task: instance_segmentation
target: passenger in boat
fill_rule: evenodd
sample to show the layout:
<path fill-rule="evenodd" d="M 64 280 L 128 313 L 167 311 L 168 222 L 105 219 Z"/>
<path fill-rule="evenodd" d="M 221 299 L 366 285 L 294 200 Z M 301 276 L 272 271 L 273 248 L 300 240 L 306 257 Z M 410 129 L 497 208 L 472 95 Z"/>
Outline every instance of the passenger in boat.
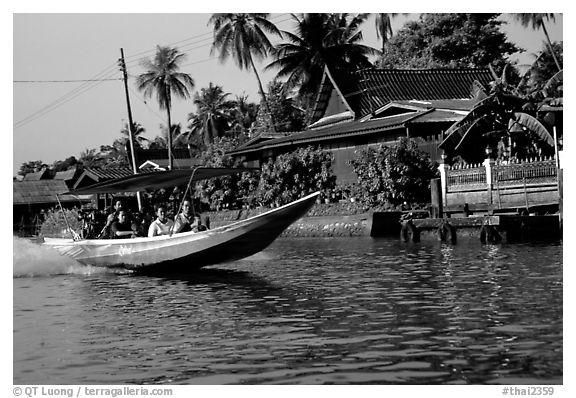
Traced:
<path fill-rule="evenodd" d="M 195 232 L 201 232 L 207 230 L 207 228 L 206 226 L 202 224 L 201 216 L 199 214 L 195 214 L 194 216 L 194 220 L 191 226 L 191 230 Z"/>
<path fill-rule="evenodd" d="M 192 230 L 193 219 L 192 210 L 192 205 L 190 200 L 184 200 L 182 207 L 182 211 L 176 216 L 174 224 L 174 233 L 188 232 Z"/>
<path fill-rule="evenodd" d="M 157 217 L 150 225 L 148 232 L 148 237 L 151 237 L 161 235 L 169 235 L 171 232 L 174 225 L 174 222 L 166 217 L 166 212 L 165 207 L 159 206 L 156 213 Z"/>
<path fill-rule="evenodd" d="M 104 238 L 110 235 L 111 235 L 111 227 L 114 222 L 118 220 L 119 213 L 123 208 L 122 201 L 118 199 L 118 200 L 115 201 L 113 209 L 111 213 L 107 216 L 107 220 L 105 225 L 104 227 L 98 236 L 98 238 Z"/>
<path fill-rule="evenodd" d="M 136 233 L 133 229 L 133 225 L 129 222 L 127 212 L 121 209 L 118 214 L 118 220 L 113 222 L 110 228 L 110 237 L 116 239 L 122 239 L 127 238 L 136 237 Z"/>

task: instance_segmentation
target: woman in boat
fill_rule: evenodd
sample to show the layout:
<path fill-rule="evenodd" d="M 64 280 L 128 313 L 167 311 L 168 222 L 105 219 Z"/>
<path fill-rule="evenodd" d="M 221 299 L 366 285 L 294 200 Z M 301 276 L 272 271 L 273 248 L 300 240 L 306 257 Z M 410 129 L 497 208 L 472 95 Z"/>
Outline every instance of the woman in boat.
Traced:
<path fill-rule="evenodd" d="M 148 237 L 152 237 L 162 235 L 169 235 L 173 228 L 174 222 L 166 217 L 166 212 L 165 207 L 159 206 L 156 213 L 157 217 L 150 225 L 148 232 Z"/>

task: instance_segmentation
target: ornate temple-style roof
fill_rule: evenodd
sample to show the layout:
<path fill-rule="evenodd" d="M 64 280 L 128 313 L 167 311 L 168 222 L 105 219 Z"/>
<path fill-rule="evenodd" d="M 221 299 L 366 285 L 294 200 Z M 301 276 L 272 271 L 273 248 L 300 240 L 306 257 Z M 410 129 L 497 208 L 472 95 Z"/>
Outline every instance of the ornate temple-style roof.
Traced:
<path fill-rule="evenodd" d="M 326 71 L 313 112 L 312 123 L 325 116 L 331 93 L 335 90 L 340 94 L 342 103 L 354 114 L 356 119 L 364 117 L 393 101 L 428 100 L 435 100 L 473 99 L 473 86 L 479 84 L 485 87 L 494 79 L 488 68 L 451 69 L 380 69 L 372 68 L 355 71 Z"/>

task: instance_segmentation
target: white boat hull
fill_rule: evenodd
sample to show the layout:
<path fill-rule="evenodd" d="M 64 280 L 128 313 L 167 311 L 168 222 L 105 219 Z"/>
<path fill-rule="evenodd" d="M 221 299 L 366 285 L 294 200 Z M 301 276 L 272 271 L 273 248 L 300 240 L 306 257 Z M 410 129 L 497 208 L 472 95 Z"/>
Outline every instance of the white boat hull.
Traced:
<path fill-rule="evenodd" d="M 171 271 L 184 271 L 196 269 L 208 265 L 231 261 L 250 256 L 262 250 L 275 240 L 287 227 L 306 213 L 314 203 L 319 193 L 317 192 L 294 202 L 242 221 L 203 232 L 190 232 L 146 238 L 91 240 L 81 240 L 45 238 L 44 245 L 53 248 L 60 253 L 86 265 L 108 267 L 120 267 L 133 270 L 166 272 Z"/>

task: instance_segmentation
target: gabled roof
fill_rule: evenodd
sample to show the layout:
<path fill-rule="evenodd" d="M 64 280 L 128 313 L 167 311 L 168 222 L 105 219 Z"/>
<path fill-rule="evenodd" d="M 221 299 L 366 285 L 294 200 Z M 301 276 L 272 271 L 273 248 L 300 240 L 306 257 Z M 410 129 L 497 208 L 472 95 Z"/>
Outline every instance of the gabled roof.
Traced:
<path fill-rule="evenodd" d="M 403 129 L 412 124 L 440 122 L 452 123 L 460 120 L 465 116 L 456 112 L 441 110 L 420 108 L 407 113 L 364 121 L 353 121 L 336 125 L 332 125 L 296 133 L 285 137 L 265 141 L 246 147 L 240 147 L 228 153 L 232 155 L 239 155 L 253 152 L 257 152 L 265 149 L 296 145 L 308 144 L 313 145 L 320 142 L 346 137 L 368 135 L 396 129 Z"/>
<path fill-rule="evenodd" d="M 139 166 L 139 169 L 159 169 L 166 170 L 168 167 L 168 159 L 151 159 L 146 161 Z M 174 158 L 173 163 L 174 169 L 184 169 L 191 168 L 195 166 L 200 165 L 200 160 L 196 158 L 192 158 L 182 159 Z"/>
<path fill-rule="evenodd" d="M 37 181 L 23 181 L 13 182 L 13 205 L 31 204 L 58 203 L 56 196 L 58 194 L 61 202 L 70 202 L 74 201 L 78 202 L 79 198 L 69 195 L 59 195 L 69 190 L 67 186 L 63 180 L 41 180 Z"/>
<path fill-rule="evenodd" d="M 56 173 L 54 177 L 55 180 L 62 180 L 67 181 L 73 179 L 75 174 L 77 171 L 77 169 L 73 169 L 57 172 Z"/>
<path fill-rule="evenodd" d="M 405 114 L 372 120 L 364 122 L 354 121 L 337 125 L 326 126 L 326 127 L 295 133 L 289 136 L 261 142 L 249 147 L 239 148 L 228 153 L 235 155 L 257 151 L 264 149 L 291 145 L 296 144 L 313 144 L 317 142 L 340 138 L 348 136 L 355 136 L 368 134 L 372 134 L 376 132 L 389 130 L 397 128 L 403 128 L 406 122 L 420 115 L 421 111 L 410 114 Z"/>
<path fill-rule="evenodd" d="M 286 136 L 290 134 L 289 132 L 261 132 L 256 135 L 236 148 L 238 149 L 253 146 L 259 143 L 273 139 L 280 138 Z"/>
<path fill-rule="evenodd" d="M 74 189 L 81 187 L 108 180 L 118 178 L 125 177 L 133 174 L 132 168 L 124 167 L 119 167 L 117 168 L 86 168 L 74 184 Z"/>
<path fill-rule="evenodd" d="M 37 172 L 32 173 L 28 173 L 24 176 L 23 181 L 37 181 L 41 180 L 48 179 L 50 178 L 50 174 L 48 169 L 47 168 L 43 168 L 43 169 Z"/>
<path fill-rule="evenodd" d="M 485 68 L 455 69 L 380 69 L 373 68 L 356 71 L 331 71 L 325 75 L 313 113 L 312 123 L 323 117 L 331 90 L 336 89 L 341 93 L 343 101 L 348 104 L 355 115 L 355 119 L 360 119 L 393 101 L 409 101 L 413 100 L 428 101 L 467 99 L 473 99 L 473 87 L 479 83 L 486 87 L 493 79 L 489 69 Z"/>
<path fill-rule="evenodd" d="M 68 187 L 72 187 L 76 181 L 77 178 L 81 175 L 82 171 L 82 169 L 77 167 L 75 167 L 68 170 L 62 171 L 56 173 L 53 179 L 58 180 L 63 180 L 66 184 Z"/>

